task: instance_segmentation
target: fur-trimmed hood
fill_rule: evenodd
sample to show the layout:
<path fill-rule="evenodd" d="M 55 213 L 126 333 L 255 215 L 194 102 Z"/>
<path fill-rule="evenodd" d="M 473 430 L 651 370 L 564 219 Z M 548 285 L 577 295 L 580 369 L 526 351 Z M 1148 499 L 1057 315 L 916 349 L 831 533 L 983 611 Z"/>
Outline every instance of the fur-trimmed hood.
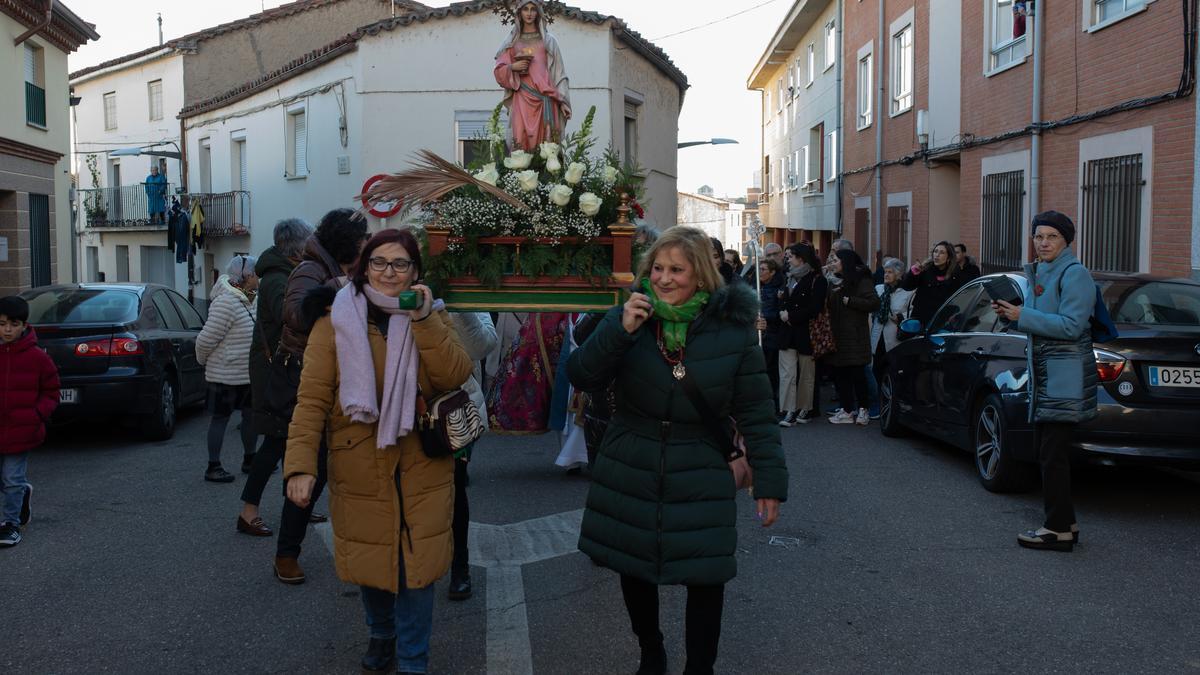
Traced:
<path fill-rule="evenodd" d="M 749 325 L 754 323 L 760 312 L 760 300 L 752 286 L 735 279 L 733 283 L 724 285 L 712 293 L 709 300 L 704 309 L 704 315 L 741 325 Z"/>

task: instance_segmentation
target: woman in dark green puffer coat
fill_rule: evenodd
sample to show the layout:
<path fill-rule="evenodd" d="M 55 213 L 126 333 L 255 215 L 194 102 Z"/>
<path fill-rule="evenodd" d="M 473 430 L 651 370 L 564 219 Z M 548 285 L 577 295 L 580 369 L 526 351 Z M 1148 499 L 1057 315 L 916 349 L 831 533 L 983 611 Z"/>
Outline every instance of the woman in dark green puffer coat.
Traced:
<path fill-rule="evenodd" d="M 580 549 L 598 563 L 619 573 L 627 609 L 642 650 L 640 673 L 665 673 L 666 657 L 658 624 L 657 584 L 685 584 L 689 588 L 687 616 L 687 673 L 711 673 L 716 658 L 725 583 L 736 575 L 736 488 L 719 439 L 715 439 L 675 375 L 684 370 L 721 420 L 731 415 L 744 437 L 748 459 L 754 470 L 754 494 L 764 527 L 774 523 L 787 492 L 788 477 L 774 413 L 775 406 L 754 324 L 759 310 L 754 290 L 743 284 L 725 286 L 711 262 L 707 236 L 696 228 L 678 227 L 668 230 L 643 257 L 639 272 L 639 288 L 624 306 L 613 308 L 588 340 L 569 357 L 567 368 L 573 386 L 594 393 L 614 384 L 617 409 L 599 450 L 582 525 Z"/>

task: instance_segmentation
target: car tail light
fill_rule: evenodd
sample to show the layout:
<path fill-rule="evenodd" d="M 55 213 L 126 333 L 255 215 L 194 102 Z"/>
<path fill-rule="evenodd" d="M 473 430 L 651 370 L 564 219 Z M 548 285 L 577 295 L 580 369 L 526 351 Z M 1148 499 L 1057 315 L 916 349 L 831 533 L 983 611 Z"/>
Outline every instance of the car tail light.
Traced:
<path fill-rule="evenodd" d="M 124 356 L 145 354 L 143 348 L 138 340 L 131 338 L 112 338 L 110 339 L 95 340 L 79 343 L 75 349 L 75 355 L 80 356 Z"/>
<path fill-rule="evenodd" d="M 1125 358 L 1117 354 L 1105 350 L 1097 349 L 1093 349 L 1094 353 L 1099 381 L 1103 383 L 1117 380 L 1120 376 L 1127 362 Z"/>

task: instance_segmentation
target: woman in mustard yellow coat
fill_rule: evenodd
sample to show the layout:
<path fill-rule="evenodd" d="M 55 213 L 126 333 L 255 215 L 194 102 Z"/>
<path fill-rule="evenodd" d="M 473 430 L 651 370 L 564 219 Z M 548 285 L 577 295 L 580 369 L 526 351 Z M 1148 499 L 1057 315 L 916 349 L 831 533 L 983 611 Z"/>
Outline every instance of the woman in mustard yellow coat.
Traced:
<path fill-rule="evenodd" d="M 318 320 L 309 337 L 294 416 L 290 424 L 285 463 L 289 499 L 304 508 L 310 499 L 317 469 L 317 452 L 323 434 L 328 442 L 328 476 L 337 573 L 343 581 L 360 585 L 371 641 L 361 666 L 367 671 L 426 672 L 434 602 L 433 583 L 447 572 L 452 558 L 453 458 L 428 459 L 414 430 L 417 400 L 461 387 L 472 373 L 472 363 L 459 342 L 450 319 L 427 287 L 417 284 L 421 270 L 419 246 L 410 232 L 391 229 L 379 232 L 367 242 L 349 283 L 332 298 L 331 316 Z M 398 296 L 406 290 L 418 290 L 422 302 L 417 310 L 400 310 Z"/>

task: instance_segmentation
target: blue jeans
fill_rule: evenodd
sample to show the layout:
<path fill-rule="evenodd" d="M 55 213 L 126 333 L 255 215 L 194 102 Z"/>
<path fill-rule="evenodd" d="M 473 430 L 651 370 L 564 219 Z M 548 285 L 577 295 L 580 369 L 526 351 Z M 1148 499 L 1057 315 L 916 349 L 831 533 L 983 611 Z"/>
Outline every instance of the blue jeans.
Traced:
<path fill-rule="evenodd" d="M 21 509 L 27 489 L 29 485 L 26 476 L 28 452 L 0 455 L 0 489 L 3 495 L 3 510 L 0 514 L 0 524 L 10 523 L 15 525 L 19 523 Z"/>
<path fill-rule="evenodd" d="M 866 407 L 871 408 L 877 408 L 880 402 L 878 388 L 878 383 L 874 375 L 872 368 L 872 364 L 868 363 L 864 368 L 867 385 L 867 390 L 869 401 Z"/>
<path fill-rule="evenodd" d="M 399 594 L 364 586 L 359 586 L 371 637 L 378 639 L 394 638 L 396 642 L 396 669 L 420 673 L 427 672 L 435 595 L 433 584 L 421 589 L 405 589 L 401 577 L 401 590 Z"/>

